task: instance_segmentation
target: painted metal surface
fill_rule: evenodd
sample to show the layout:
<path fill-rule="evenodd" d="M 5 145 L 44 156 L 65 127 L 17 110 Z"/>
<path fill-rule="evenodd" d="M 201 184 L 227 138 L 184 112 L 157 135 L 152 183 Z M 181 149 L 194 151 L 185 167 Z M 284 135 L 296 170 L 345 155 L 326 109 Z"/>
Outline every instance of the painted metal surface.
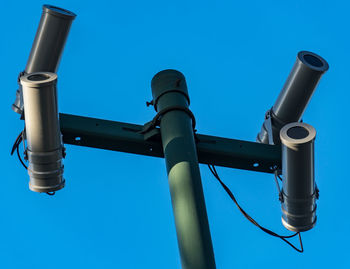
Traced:
<path fill-rule="evenodd" d="M 97 148 L 156 157 L 164 157 L 163 153 L 162 144 L 160 137 L 159 128 L 154 129 L 146 135 L 140 133 L 143 127 L 142 125 L 119 122 L 66 114 L 61 113 L 60 117 L 61 131 L 63 135 L 63 142 L 67 144 Z M 198 159 L 199 163 L 248 170 L 269 173 L 273 173 L 273 166 L 281 167 L 281 149 L 280 145 L 271 145 L 206 135 L 196 134 L 196 142 Z"/>
<path fill-rule="evenodd" d="M 167 171 L 172 204 L 182 268 L 187 269 L 212 269 L 216 268 L 215 261 L 206 208 L 198 161 L 192 122 L 192 118 L 188 113 L 189 100 L 185 78 L 182 73 L 175 70 L 165 70 L 158 73 L 153 77 L 151 85 L 153 98 L 156 111 L 163 115 L 160 119 L 160 130 L 165 162 Z M 161 111 L 166 111 L 164 115 Z"/>

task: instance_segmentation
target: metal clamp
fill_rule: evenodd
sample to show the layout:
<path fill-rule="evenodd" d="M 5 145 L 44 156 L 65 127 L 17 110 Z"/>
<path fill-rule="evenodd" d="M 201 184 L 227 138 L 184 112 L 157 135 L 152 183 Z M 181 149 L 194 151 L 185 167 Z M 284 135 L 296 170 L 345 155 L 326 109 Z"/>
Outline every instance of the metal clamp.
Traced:
<path fill-rule="evenodd" d="M 170 111 L 176 110 L 180 110 L 185 112 L 186 113 L 191 117 L 192 121 L 192 125 L 194 132 L 196 132 L 195 128 L 196 124 L 196 121 L 194 115 L 191 110 L 186 107 L 180 106 L 170 106 L 172 107 L 168 107 L 158 112 L 155 116 L 151 121 L 144 124 L 142 130 L 138 133 L 145 134 L 153 129 L 157 126 L 159 126 L 161 117 L 165 114 Z"/>

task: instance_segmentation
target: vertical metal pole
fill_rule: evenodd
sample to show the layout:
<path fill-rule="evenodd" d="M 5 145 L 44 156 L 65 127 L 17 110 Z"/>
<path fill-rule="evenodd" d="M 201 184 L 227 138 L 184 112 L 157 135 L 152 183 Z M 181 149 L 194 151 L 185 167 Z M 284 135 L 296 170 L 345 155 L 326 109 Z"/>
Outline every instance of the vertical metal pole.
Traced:
<path fill-rule="evenodd" d="M 152 90 L 154 106 L 157 112 L 167 109 L 167 112 L 161 117 L 160 128 L 162 141 L 168 176 L 173 209 L 180 253 L 181 258 L 182 268 L 191 269 L 211 269 L 216 268 L 206 209 L 199 168 L 196 149 L 190 115 L 185 111 L 189 104 L 189 100 L 185 78 L 181 73 L 175 70 L 164 70 L 155 75 L 152 81 Z"/>

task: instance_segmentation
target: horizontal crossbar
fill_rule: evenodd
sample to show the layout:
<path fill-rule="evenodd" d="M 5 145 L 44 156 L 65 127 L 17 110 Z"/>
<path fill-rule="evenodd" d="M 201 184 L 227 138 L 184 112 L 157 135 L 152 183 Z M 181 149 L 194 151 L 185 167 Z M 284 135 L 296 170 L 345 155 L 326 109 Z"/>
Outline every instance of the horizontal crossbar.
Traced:
<path fill-rule="evenodd" d="M 155 129 L 145 135 L 140 132 L 144 126 L 133 124 L 93 118 L 60 113 L 60 120 L 61 130 L 63 137 L 63 142 L 67 144 L 97 148 L 149 156 L 158 157 L 164 157 L 163 152 L 159 129 Z M 270 145 L 253 142 L 196 134 L 196 140 L 198 159 L 199 163 L 254 171 L 261 172 L 272 173 L 274 167 L 281 167 L 281 147 L 278 145 Z"/>

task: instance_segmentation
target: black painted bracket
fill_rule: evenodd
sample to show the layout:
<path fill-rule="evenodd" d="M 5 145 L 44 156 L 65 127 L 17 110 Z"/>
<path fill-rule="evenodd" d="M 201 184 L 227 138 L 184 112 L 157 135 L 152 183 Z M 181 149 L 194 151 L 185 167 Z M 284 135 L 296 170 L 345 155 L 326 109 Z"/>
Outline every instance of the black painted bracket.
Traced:
<path fill-rule="evenodd" d="M 64 143 L 79 146 L 83 146 L 103 149 L 163 158 L 163 152 L 159 129 L 153 129 L 151 133 L 143 134 L 141 132 L 143 125 L 139 125 L 79 116 L 60 113 L 60 124 Z M 253 142 L 196 134 L 198 159 L 199 163 L 254 171 L 261 172 L 272 173 L 275 167 L 281 168 L 281 149 L 280 145 L 270 145 Z"/>

